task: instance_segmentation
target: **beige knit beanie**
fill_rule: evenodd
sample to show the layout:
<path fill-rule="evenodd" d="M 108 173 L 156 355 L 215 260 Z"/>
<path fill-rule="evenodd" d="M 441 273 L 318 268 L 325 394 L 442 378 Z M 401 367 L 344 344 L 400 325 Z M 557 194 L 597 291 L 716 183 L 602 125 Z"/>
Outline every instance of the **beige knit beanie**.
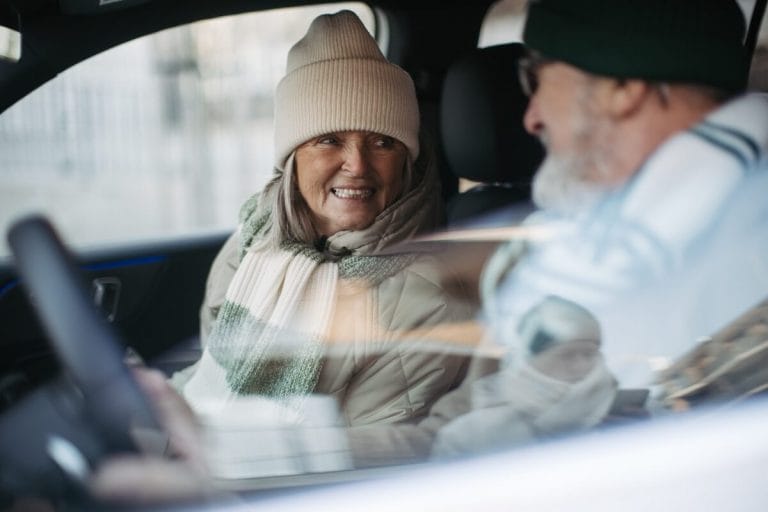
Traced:
<path fill-rule="evenodd" d="M 375 41 L 355 14 L 345 10 L 335 14 L 318 16 L 311 24 L 306 35 L 293 46 L 288 55 L 286 75 L 278 84 L 275 97 L 275 160 L 277 167 L 282 169 L 288 156 L 297 146 L 314 137 L 330 132 L 355 130 L 375 132 L 393 137 L 405 144 L 414 162 L 418 155 L 419 114 L 414 85 L 409 75 L 402 69 L 386 60 Z"/>

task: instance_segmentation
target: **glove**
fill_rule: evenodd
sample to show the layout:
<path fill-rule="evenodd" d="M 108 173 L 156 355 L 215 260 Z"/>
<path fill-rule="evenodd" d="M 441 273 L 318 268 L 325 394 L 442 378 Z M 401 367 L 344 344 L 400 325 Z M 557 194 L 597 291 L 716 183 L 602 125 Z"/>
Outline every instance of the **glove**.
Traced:
<path fill-rule="evenodd" d="M 589 311 L 577 304 L 557 296 L 551 295 L 532 308 L 523 316 L 518 325 L 517 352 L 525 361 L 542 373 L 550 377 L 568 382 L 577 382 L 586 376 L 594 367 L 600 356 L 599 352 L 601 336 L 600 327 L 596 319 Z"/>

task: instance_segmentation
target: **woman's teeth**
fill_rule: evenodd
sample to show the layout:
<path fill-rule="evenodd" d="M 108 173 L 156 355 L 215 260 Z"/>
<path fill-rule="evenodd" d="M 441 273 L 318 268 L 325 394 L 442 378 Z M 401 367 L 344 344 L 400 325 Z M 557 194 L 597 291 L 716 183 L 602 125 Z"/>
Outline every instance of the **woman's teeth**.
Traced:
<path fill-rule="evenodd" d="M 361 189 L 339 188 L 332 188 L 332 193 L 337 197 L 344 199 L 364 199 L 370 197 L 373 193 L 373 189 Z"/>

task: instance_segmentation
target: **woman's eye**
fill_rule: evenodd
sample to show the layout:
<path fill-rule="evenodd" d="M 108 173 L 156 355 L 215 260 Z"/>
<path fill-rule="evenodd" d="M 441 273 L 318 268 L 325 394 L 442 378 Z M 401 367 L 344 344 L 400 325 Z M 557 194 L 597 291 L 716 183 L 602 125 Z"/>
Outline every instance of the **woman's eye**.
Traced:
<path fill-rule="evenodd" d="M 334 145 L 339 143 L 339 139 L 333 136 L 323 136 L 319 138 L 316 140 L 317 144 L 328 145 Z"/>
<path fill-rule="evenodd" d="M 395 139 L 391 137 L 382 136 L 375 139 L 374 144 L 377 148 L 389 148 L 394 147 L 395 143 Z"/>

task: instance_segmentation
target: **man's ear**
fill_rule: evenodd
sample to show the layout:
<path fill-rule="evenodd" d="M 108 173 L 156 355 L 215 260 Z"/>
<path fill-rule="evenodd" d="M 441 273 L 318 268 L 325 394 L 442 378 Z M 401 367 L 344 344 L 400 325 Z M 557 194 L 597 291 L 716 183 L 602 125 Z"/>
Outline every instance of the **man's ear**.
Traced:
<path fill-rule="evenodd" d="M 639 110 L 648 97 L 652 92 L 651 85 L 642 80 L 634 79 L 617 79 L 612 81 L 608 86 L 608 91 L 606 107 L 611 116 L 618 119 L 629 117 Z"/>

